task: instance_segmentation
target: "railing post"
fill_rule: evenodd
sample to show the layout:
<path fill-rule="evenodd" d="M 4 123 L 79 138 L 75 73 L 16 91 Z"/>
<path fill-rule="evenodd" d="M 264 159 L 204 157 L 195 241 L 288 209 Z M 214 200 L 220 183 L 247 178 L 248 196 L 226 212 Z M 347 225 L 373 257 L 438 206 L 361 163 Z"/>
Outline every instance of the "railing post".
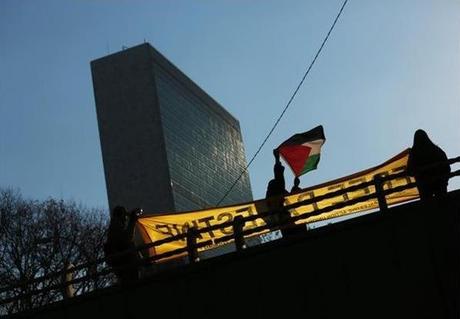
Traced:
<path fill-rule="evenodd" d="M 66 263 L 66 264 L 64 268 L 65 273 L 63 274 L 62 279 L 64 286 L 63 294 L 65 299 L 74 297 L 75 291 L 75 290 L 72 284 L 68 284 L 73 280 L 74 274 L 73 272 L 66 272 L 70 270 L 75 266 L 71 263 Z"/>
<path fill-rule="evenodd" d="M 384 183 L 384 181 L 381 175 L 380 174 L 376 174 L 373 179 L 374 181 L 375 189 L 377 197 L 380 210 L 381 211 L 385 211 L 389 208 L 388 207 L 385 196 L 383 187 Z"/>
<path fill-rule="evenodd" d="M 245 223 L 242 216 L 236 216 L 233 220 L 233 231 L 236 249 L 238 251 L 240 251 L 246 248 L 246 244 L 245 243 L 243 234 L 243 230 Z"/>
<path fill-rule="evenodd" d="M 97 271 L 97 264 L 91 264 L 87 269 L 87 274 L 92 277 L 91 278 L 90 280 L 93 281 L 93 289 L 98 289 L 99 287 L 99 277 L 96 277 Z"/>
<path fill-rule="evenodd" d="M 196 245 L 198 233 L 197 229 L 194 227 L 190 227 L 187 231 L 186 239 L 187 243 L 187 248 L 189 259 L 189 263 L 193 263 L 197 261 L 199 261 Z"/>

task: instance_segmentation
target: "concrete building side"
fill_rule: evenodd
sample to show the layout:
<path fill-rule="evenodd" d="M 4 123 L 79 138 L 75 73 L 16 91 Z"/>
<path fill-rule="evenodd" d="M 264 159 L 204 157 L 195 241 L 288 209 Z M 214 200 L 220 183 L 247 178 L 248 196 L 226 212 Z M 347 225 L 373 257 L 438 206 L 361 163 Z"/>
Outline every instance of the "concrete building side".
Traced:
<path fill-rule="evenodd" d="M 156 59 L 154 63 L 156 84 L 162 121 L 176 210 L 189 210 L 215 206 L 222 198 L 243 171 L 246 165 L 245 153 L 238 121 L 226 112 L 222 112 L 223 108 L 215 100 L 203 98 L 199 91 L 191 89 L 190 81 L 182 81 L 181 77 L 165 67 Z M 248 174 L 246 172 L 221 204 L 222 205 L 251 201 L 252 195 Z"/>
<path fill-rule="evenodd" d="M 145 43 L 91 62 L 97 113 L 110 210 L 118 204 L 128 208 L 141 207 L 148 213 L 160 213 L 200 209 L 215 206 L 245 168 L 246 162 L 239 122 L 218 103 L 148 43 Z M 246 171 L 222 205 L 251 201 L 252 195 L 248 174 Z"/>
<path fill-rule="evenodd" d="M 104 167 L 109 204 L 111 210 L 117 205 L 122 205 L 128 208 L 142 207 L 146 212 L 165 212 L 174 210 L 174 205 L 171 189 L 169 173 L 162 128 L 159 112 L 153 68 L 148 46 L 140 46 L 133 50 L 123 51 L 91 62 L 91 66 Z"/>

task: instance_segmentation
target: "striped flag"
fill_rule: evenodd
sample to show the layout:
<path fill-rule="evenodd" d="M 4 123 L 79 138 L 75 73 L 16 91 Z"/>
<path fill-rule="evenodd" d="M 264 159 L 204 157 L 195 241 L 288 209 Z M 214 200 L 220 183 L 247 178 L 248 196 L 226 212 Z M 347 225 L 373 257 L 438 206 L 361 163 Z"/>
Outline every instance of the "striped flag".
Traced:
<path fill-rule="evenodd" d="M 300 176 L 312 170 L 316 169 L 320 159 L 320 155 L 321 147 L 324 143 L 326 139 L 324 133 L 323 128 L 321 125 L 309 131 L 303 133 L 295 134 L 287 140 L 282 143 L 278 148 L 280 154 L 290 167 L 296 177 Z"/>

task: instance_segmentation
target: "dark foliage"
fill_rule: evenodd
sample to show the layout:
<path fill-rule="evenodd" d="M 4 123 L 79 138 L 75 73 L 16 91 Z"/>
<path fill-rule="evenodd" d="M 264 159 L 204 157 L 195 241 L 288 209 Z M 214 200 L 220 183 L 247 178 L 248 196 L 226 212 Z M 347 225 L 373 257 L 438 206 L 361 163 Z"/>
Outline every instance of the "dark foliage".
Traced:
<path fill-rule="evenodd" d="M 47 292 L 30 295 L 30 292 L 46 288 L 63 283 L 63 275 L 58 275 L 40 282 L 30 283 L 33 279 L 62 271 L 67 267 L 83 264 L 103 257 L 103 245 L 106 237 L 107 219 L 107 213 L 99 209 L 89 209 L 70 201 L 50 199 L 42 201 L 27 200 L 22 197 L 19 191 L 10 189 L 0 189 L 0 289 L 19 283 L 29 282 L 29 284 L 5 291 L 0 293 L 0 299 L 17 297 L 15 301 L 0 306 L 0 314 L 8 314 L 33 308 L 63 299 L 65 295 L 63 289 L 54 289 Z M 95 289 L 110 285 L 113 279 L 109 276 L 102 276 L 92 279 L 83 281 L 72 286 L 75 295 L 82 294 Z M 102 264 L 97 266 L 89 267 L 73 272 L 73 278 L 79 278 L 93 274 L 106 266 Z"/>

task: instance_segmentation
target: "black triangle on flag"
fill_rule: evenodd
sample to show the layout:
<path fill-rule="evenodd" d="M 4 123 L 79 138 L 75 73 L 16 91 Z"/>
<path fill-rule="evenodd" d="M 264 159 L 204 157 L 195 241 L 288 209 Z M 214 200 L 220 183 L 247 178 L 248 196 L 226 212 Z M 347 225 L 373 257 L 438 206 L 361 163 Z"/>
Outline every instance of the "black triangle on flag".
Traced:
<path fill-rule="evenodd" d="M 291 137 L 279 145 L 278 148 L 280 154 L 290 167 L 296 177 L 300 176 L 312 170 L 316 169 L 320 159 L 321 148 L 326 139 L 322 125 L 319 125 L 313 129 L 303 133 L 296 134 Z"/>

